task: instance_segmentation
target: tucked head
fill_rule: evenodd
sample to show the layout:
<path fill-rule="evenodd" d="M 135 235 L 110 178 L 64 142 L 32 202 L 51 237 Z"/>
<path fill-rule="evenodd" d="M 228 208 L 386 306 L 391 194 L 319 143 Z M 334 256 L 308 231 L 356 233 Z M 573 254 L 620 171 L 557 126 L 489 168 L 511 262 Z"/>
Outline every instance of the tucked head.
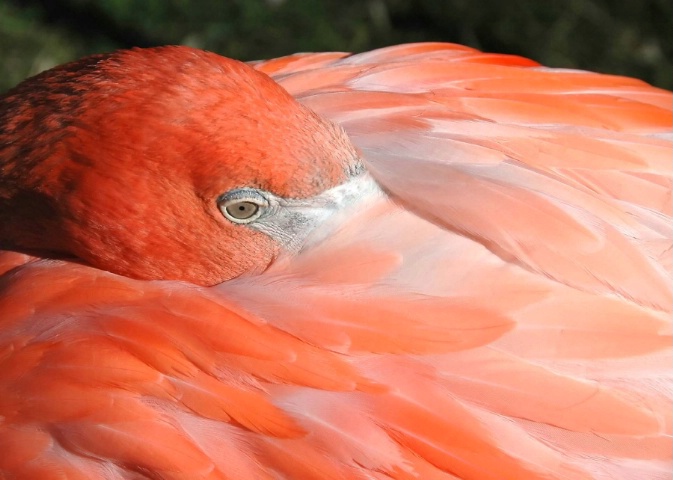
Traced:
<path fill-rule="evenodd" d="M 179 279 L 205 285 L 221 282 L 249 271 L 264 269 L 282 249 L 294 249 L 324 215 L 355 196 L 352 179 L 361 177 L 362 164 L 343 131 L 302 106 L 271 79 L 242 63 L 183 46 L 130 50 L 85 58 L 30 78 L 0 98 L 0 247 L 72 255 L 98 268 L 140 279 Z"/>

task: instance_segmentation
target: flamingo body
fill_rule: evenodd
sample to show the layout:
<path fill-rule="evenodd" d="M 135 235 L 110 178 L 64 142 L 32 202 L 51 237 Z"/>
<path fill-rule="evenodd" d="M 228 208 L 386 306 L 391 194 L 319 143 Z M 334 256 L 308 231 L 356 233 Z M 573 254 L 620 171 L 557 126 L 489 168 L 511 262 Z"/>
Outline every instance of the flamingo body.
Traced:
<path fill-rule="evenodd" d="M 665 479 L 671 473 L 671 94 L 633 79 L 543 67 L 521 57 L 487 54 L 452 44 L 414 44 L 358 54 L 302 54 L 253 64 L 254 69 L 187 49 L 138 50 L 105 60 L 72 64 L 9 93 L 3 100 L 0 203 L 3 250 L 0 264 L 0 479 L 511 479 Z M 360 157 L 385 194 L 369 194 L 314 228 L 299 252 L 286 252 L 273 236 L 226 223 L 208 200 L 234 186 L 259 186 L 289 201 L 306 201 L 347 181 Z M 61 87 L 85 70 L 87 90 L 62 111 L 34 100 L 37 87 L 71 98 Z M 103 81 L 123 85 L 131 70 L 132 84 L 111 102 Z M 183 83 L 162 84 L 161 78 L 177 68 Z M 64 138 L 57 125 L 83 125 Z M 134 97 L 137 91 L 155 93 L 156 103 Z M 135 78 L 153 62 L 167 66 Z M 271 76 L 298 104 L 257 71 Z"/>

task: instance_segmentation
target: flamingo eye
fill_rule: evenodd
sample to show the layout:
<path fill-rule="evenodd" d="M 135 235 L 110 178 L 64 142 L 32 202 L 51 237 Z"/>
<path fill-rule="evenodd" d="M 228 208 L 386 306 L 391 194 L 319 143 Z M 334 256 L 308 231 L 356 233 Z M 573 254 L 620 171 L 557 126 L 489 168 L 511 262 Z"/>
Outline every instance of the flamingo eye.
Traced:
<path fill-rule="evenodd" d="M 242 189 L 229 192 L 221 196 L 218 200 L 218 206 L 223 215 L 231 222 L 239 224 L 245 224 L 253 222 L 260 217 L 268 205 L 268 201 L 257 190 Z"/>
<path fill-rule="evenodd" d="M 236 220 L 247 220 L 254 216 L 259 210 L 259 205 L 251 202 L 237 202 L 239 203 L 230 204 L 225 207 L 226 214 Z"/>

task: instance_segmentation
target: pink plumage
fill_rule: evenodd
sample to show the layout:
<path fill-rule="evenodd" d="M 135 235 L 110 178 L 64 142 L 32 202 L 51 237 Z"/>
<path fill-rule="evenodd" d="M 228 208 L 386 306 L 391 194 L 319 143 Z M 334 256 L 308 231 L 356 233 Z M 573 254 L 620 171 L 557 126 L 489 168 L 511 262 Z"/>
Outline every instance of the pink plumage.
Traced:
<path fill-rule="evenodd" d="M 302 54 L 253 64 L 255 69 L 269 75 L 303 105 L 343 128 L 355 149 L 342 136 L 301 108 L 268 121 L 275 104 L 294 110 L 283 99 L 265 104 L 265 98 L 281 95 L 268 85 L 247 115 L 265 125 L 264 133 L 241 129 L 241 152 L 253 147 L 259 165 L 282 165 L 264 188 L 290 200 L 304 180 L 292 153 L 319 167 L 346 164 L 355 150 L 384 193 L 372 193 L 317 226 L 296 251 L 269 244 L 274 257 L 249 273 L 215 284 L 195 273 L 156 276 L 131 269 L 114 273 L 114 262 L 76 261 L 65 240 L 56 260 L 38 244 L 22 245 L 18 235 L 0 256 L 0 479 L 474 479 L 665 479 L 671 474 L 671 94 L 628 78 L 546 68 L 520 57 L 488 54 L 451 44 L 414 44 L 359 54 Z M 165 182 L 166 196 L 143 196 L 150 206 L 202 196 L 196 168 L 240 154 L 215 135 L 207 138 L 213 150 L 186 147 L 201 141 L 199 119 L 187 116 L 188 134 L 164 139 L 168 147 L 214 155 L 196 159 L 183 158 L 190 180 L 179 184 L 183 164 L 164 164 L 151 175 L 176 171 L 176 182 Z M 31 213 L 11 170 L 19 160 L 0 149 L 4 188 L 0 186 L 0 218 L 16 220 L 9 208 Z M 306 201 L 346 181 L 334 167 L 322 183 L 295 196 Z M 238 164 L 230 167 L 232 184 L 251 188 L 265 169 L 250 173 Z M 60 192 L 85 176 L 47 178 L 49 191 Z M 141 169 L 149 165 L 140 135 L 130 148 Z M 141 107 L 127 117 L 158 126 L 169 119 L 147 117 Z M 76 218 L 74 238 L 96 227 L 84 217 Z M 198 254 L 209 237 L 204 234 L 186 247 Z M 116 164 L 96 158 L 88 169 L 114 169 Z M 164 49 L 167 63 L 185 58 Z M 6 126 L 0 138 L 12 142 L 14 131 Z M 86 206 L 104 213 L 112 203 Z M 128 242 L 136 242 L 138 233 L 127 230 Z M 194 64 L 212 61 L 195 53 Z M 235 225 L 231 239 L 248 226 Z"/>

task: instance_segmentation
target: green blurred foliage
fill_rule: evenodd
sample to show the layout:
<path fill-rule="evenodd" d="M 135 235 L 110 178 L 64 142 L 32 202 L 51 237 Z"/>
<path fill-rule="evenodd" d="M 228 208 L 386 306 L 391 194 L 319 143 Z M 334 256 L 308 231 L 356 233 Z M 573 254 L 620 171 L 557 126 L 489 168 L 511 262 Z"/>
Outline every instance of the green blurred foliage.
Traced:
<path fill-rule="evenodd" d="M 57 64 L 89 54 L 137 45 L 184 44 L 203 48 L 243 60 L 267 58 L 303 51 L 364 51 L 381 46 L 414 41 L 451 41 L 490 51 L 524 55 L 549 66 L 577 68 L 638 77 L 669 90 L 673 87 L 673 73 L 670 62 L 673 51 L 672 7 L 670 0 L 440 0 L 199 0 L 0 0 L 0 92 L 24 78 Z"/>

